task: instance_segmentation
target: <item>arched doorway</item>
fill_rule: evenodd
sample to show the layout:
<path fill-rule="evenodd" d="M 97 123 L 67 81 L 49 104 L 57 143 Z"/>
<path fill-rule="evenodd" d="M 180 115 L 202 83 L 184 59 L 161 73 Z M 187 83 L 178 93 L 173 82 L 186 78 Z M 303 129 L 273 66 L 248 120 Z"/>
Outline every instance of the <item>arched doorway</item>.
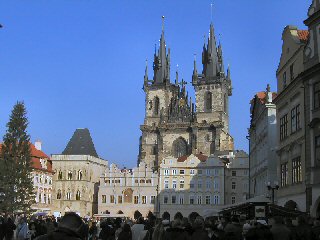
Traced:
<path fill-rule="evenodd" d="M 124 190 L 123 194 L 124 196 L 124 203 L 132 203 L 133 194 L 133 190 L 131 188 L 127 188 L 129 189 Z"/>

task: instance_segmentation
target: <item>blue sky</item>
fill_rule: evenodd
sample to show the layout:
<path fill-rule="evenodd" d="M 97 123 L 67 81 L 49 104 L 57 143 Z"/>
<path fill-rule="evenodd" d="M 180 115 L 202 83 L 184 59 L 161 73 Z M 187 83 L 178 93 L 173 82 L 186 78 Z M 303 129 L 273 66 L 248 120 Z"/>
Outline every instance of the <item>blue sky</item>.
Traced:
<path fill-rule="evenodd" d="M 172 81 L 176 67 L 179 63 L 179 75 L 190 83 L 193 67 L 193 55 L 197 53 L 198 71 L 200 66 L 204 34 L 208 35 L 210 20 L 210 0 L 119 0 L 115 1 L 101 0 L 27 0 L 0 0 L 0 22 L 4 27 L 0 31 L 0 136 L 4 135 L 11 110 L 16 101 L 23 100 L 27 107 L 30 124 L 28 129 L 33 141 L 41 138 L 44 151 L 48 154 L 61 153 L 64 149 L 76 128 L 89 128 L 99 155 L 104 159 L 131 167 L 136 164 L 138 152 L 139 128 L 144 118 L 144 94 L 142 88 L 145 65 L 145 59 L 149 58 L 149 77 L 152 78 L 152 64 L 154 44 L 158 42 L 161 32 L 161 15 L 166 16 L 165 33 L 167 46 L 171 47 Z M 225 64 L 230 63 L 234 90 L 230 101 L 231 133 L 234 137 L 236 148 L 248 150 L 248 143 L 246 138 L 250 117 L 249 102 L 256 92 L 264 90 L 269 82 L 272 90 L 276 90 L 276 82 L 275 73 L 281 53 L 281 36 L 285 25 L 295 25 L 305 30 L 304 22 L 311 0 L 215 0 L 214 4 L 213 19 L 216 34 L 222 42 Z M 189 91 L 193 96 L 193 90 L 189 83 Z"/>

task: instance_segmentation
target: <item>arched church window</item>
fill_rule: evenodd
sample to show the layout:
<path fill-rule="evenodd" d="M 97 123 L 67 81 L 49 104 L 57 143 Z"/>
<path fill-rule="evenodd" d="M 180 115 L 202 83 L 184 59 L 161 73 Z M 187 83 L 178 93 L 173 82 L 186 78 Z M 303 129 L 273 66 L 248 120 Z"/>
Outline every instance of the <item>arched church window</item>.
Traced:
<path fill-rule="evenodd" d="M 160 101 L 158 97 L 155 97 L 154 100 L 154 114 L 155 116 L 159 116 L 160 112 Z"/>
<path fill-rule="evenodd" d="M 78 173 L 78 180 L 82 180 L 82 177 L 83 175 L 81 170 L 79 170 Z"/>
<path fill-rule="evenodd" d="M 205 107 L 206 112 L 207 111 L 211 111 L 212 109 L 212 93 L 210 92 L 206 92 L 205 97 L 205 105 L 204 103 Z"/>
<path fill-rule="evenodd" d="M 60 169 L 58 175 L 58 180 L 62 180 L 62 171 Z"/>
<path fill-rule="evenodd" d="M 68 171 L 67 179 L 70 180 L 72 180 L 72 171 Z"/>
<path fill-rule="evenodd" d="M 81 194 L 79 190 L 78 190 L 76 194 L 76 200 L 80 200 L 81 198 Z"/>
<path fill-rule="evenodd" d="M 57 195 L 57 199 L 61 199 L 61 190 L 59 188 Z"/>
<path fill-rule="evenodd" d="M 188 150 L 188 146 L 186 141 L 182 138 L 179 138 L 177 139 L 173 142 L 172 151 L 173 156 L 177 158 L 183 156 L 187 155 L 188 151 L 186 150 Z"/>
<path fill-rule="evenodd" d="M 68 200 L 71 200 L 72 195 L 70 189 L 68 189 L 66 196 L 67 201 Z"/>

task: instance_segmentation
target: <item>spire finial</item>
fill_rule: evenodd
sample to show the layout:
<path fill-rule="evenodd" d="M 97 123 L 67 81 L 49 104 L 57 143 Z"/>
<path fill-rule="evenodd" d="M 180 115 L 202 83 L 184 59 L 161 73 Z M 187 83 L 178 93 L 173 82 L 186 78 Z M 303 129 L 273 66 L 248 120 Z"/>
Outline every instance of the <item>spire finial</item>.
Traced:
<path fill-rule="evenodd" d="M 271 91 L 270 84 L 267 84 L 267 86 L 266 91 L 269 92 Z"/>
<path fill-rule="evenodd" d="M 176 68 L 176 74 L 175 85 L 178 85 L 179 84 L 178 80 L 179 82 L 178 75 L 178 69 L 179 65 L 177 63 Z"/>
<path fill-rule="evenodd" d="M 165 16 L 162 16 L 162 32 L 164 32 L 165 18 Z"/>

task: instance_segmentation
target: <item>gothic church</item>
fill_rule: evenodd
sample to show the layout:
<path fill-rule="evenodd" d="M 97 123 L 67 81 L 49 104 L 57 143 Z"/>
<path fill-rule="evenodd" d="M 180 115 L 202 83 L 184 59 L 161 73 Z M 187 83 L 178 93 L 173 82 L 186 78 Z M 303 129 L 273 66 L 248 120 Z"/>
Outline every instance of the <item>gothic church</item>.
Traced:
<path fill-rule="evenodd" d="M 208 43 L 203 45 L 202 58 L 203 70 L 199 75 L 195 59 L 192 78 L 192 82 L 195 92 L 195 103 L 188 96 L 185 85 L 187 83 L 178 79 L 178 74 L 176 74 L 176 78 L 173 84 L 170 77 L 170 50 L 166 48 L 164 28 L 162 26 L 162 31 L 159 50 L 155 52 L 153 66 L 154 73 L 152 81 L 148 76 L 148 66 L 146 66 L 143 89 L 145 93 L 145 116 L 144 123 L 140 127 L 142 134 L 140 138 L 140 143 L 138 161 L 138 165 L 143 162 L 153 168 L 158 168 L 163 158 L 171 156 L 176 158 L 192 154 L 201 154 L 209 156 L 216 151 L 233 151 L 233 139 L 229 132 L 229 98 L 232 94 L 232 89 L 230 73 L 230 68 L 225 72 L 221 43 L 217 48 L 213 25 L 211 22 L 210 29 L 210 34 L 208 38 Z"/>

